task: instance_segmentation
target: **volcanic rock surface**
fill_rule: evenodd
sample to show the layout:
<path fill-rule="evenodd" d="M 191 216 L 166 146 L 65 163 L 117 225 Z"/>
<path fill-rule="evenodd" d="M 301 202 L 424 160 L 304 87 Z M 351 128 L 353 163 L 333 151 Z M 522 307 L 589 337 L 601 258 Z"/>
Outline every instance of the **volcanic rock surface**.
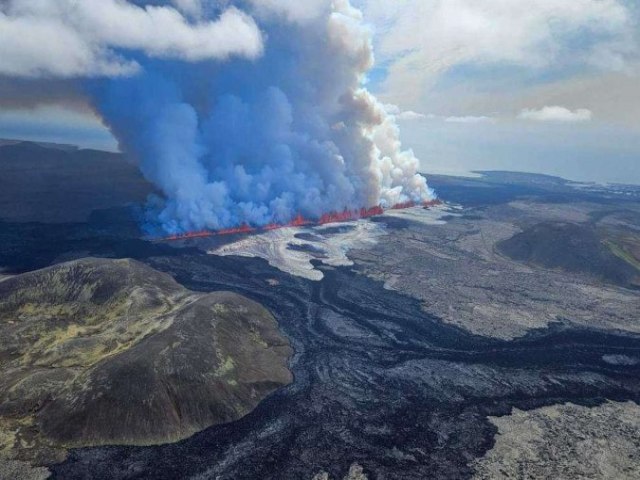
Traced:
<path fill-rule="evenodd" d="M 606 479 L 631 480 L 640 478 L 640 406 L 633 402 L 610 402 L 593 408 L 571 404 L 556 405 L 525 412 L 516 409 L 511 415 L 490 419 L 499 431 L 494 448 L 476 463 L 475 480 L 495 480 L 519 478 Z"/>
<path fill-rule="evenodd" d="M 384 240 L 369 248 L 351 250 L 349 256 L 359 272 L 384 282 L 385 287 L 420 300 L 425 311 L 466 330 L 487 337 L 512 339 L 549 325 L 579 325 L 590 328 L 612 329 L 640 333 L 638 318 L 640 299 L 635 283 L 640 271 L 622 257 L 638 239 L 639 217 L 632 215 L 640 211 L 637 203 L 623 204 L 614 210 L 607 204 L 559 202 L 551 205 L 534 203 L 527 211 L 522 203 L 484 206 L 453 211 L 445 224 L 428 226 L 414 219 L 424 212 L 412 209 L 413 219 L 405 217 L 406 223 L 389 228 Z"/>
<path fill-rule="evenodd" d="M 289 365 L 296 381 L 276 391 L 238 421 L 211 426 L 184 440 L 156 445 L 121 445 L 72 448 L 56 457 L 61 441 L 47 437 L 43 417 L 52 402 L 49 398 L 32 409 L 16 400 L 12 408 L 20 414 L 2 416 L 2 454 L 12 460 L 0 463 L 0 478 L 83 480 L 215 480 L 256 480 L 344 479 L 348 472 L 375 480 L 468 479 L 483 473 L 477 463 L 499 459 L 504 430 L 499 422 L 516 425 L 511 416 L 530 416 L 543 433 L 534 443 L 516 442 L 506 465 L 519 465 L 532 450 L 548 457 L 551 468 L 561 472 L 563 459 L 573 456 L 581 441 L 594 444 L 604 454 L 621 444 L 618 471 L 632 471 L 638 462 L 634 455 L 624 458 L 628 438 L 639 438 L 635 427 L 606 405 L 624 405 L 634 417 L 640 400 L 639 292 L 584 273 L 509 258 L 498 250 L 498 243 L 549 221 L 593 227 L 614 254 L 632 266 L 638 258 L 640 223 L 640 188 L 587 186 L 578 190 L 555 179 L 511 174 L 474 179 L 432 177 L 432 184 L 447 203 L 440 208 L 394 211 L 369 221 L 384 233 L 376 242 L 355 245 L 343 240 L 357 225 L 305 228 L 260 247 L 265 256 L 207 255 L 214 247 L 245 240 L 235 236 L 167 243 L 148 241 L 130 227 L 121 209 L 93 213 L 87 224 L 41 224 L 0 221 L 0 271 L 12 285 L 25 272 L 81 257 L 135 258 L 152 268 L 142 279 L 153 287 L 166 280 L 170 286 L 160 288 L 161 298 L 171 298 L 176 313 L 195 306 L 205 296 L 182 290 L 170 277 L 194 292 L 232 291 L 269 308 L 296 351 Z M 51 352 L 42 353 L 41 376 L 54 383 L 60 371 L 83 378 L 96 378 L 94 370 L 125 355 L 148 366 L 147 347 L 155 359 L 165 358 L 160 347 L 171 331 L 186 332 L 189 323 L 178 314 L 170 326 L 145 335 L 126 350 L 79 366 L 61 367 Z M 20 374 L 26 367 L 15 366 L 21 350 L 33 348 L 33 335 L 4 350 L 2 361 Z M 545 469 L 539 478 L 579 478 L 576 472 L 598 478 L 598 462 L 584 462 L 563 476 L 548 476 Z M 286 269 L 298 255 L 323 276 L 315 281 Z M 194 355 L 180 353 L 182 346 L 171 355 L 176 364 L 189 364 Z M 175 369 L 175 375 L 161 374 L 169 386 L 186 376 L 185 369 Z M 33 450 L 39 451 L 44 468 L 28 469 Z M 331 266 L 334 237 L 344 262 Z M 235 361 L 234 375 L 256 363 Z M 41 281 L 43 290 L 54 292 L 50 282 Z M 207 360 L 210 350 L 198 356 L 198 362 Z M 273 267 L 279 255 L 287 262 Z M 136 372 L 130 382 L 145 377 Z M 197 335 L 210 335 L 200 327 Z M 216 359 L 215 369 L 226 363 Z"/>
<path fill-rule="evenodd" d="M 169 276 L 133 260 L 113 260 L 88 258 L 13 277 L 0 283 L 0 455 L 12 461 L 27 460 L 42 464 L 65 456 L 64 448 L 113 444 L 124 445 L 149 445 L 177 441 L 215 424 L 233 421 L 247 414 L 266 396 L 293 380 L 286 363 L 292 352 L 288 342 L 279 332 L 276 320 L 262 306 L 235 293 L 223 292 L 201 294 L 185 290 Z"/>
<path fill-rule="evenodd" d="M 549 268 L 572 272 L 582 272 L 595 278 L 618 285 L 640 287 L 640 270 L 630 263 L 616 255 L 608 245 L 607 239 L 598 234 L 596 228 L 588 224 L 577 224 L 566 222 L 545 222 L 532 226 L 497 245 L 500 252 L 515 260 L 534 264 Z"/>
<path fill-rule="evenodd" d="M 322 271 L 313 264 L 314 260 L 331 267 L 348 266 L 354 264 L 347 256 L 348 251 L 354 248 L 364 248 L 376 244 L 379 238 L 386 233 L 383 227 L 367 220 L 332 225 L 297 228 L 283 228 L 252 236 L 209 250 L 209 253 L 222 256 L 239 256 L 264 258 L 271 265 L 285 272 L 314 281 L 321 281 L 324 277 Z"/>

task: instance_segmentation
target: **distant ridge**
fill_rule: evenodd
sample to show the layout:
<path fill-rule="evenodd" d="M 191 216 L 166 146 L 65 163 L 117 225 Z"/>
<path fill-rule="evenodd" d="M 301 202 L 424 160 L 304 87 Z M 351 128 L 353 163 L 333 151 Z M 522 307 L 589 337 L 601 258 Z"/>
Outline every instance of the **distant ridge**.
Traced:
<path fill-rule="evenodd" d="M 144 203 L 154 188 L 144 178 L 137 167 L 123 155 L 97 150 L 81 149 L 76 146 L 38 142 L 26 142 L 11 140 L 0 140 L 0 220 L 16 222 L 66 223 L 87 221 L 93 211 Z"/>
<path fill-rule="evenodd" d="M 77 145 L 57 143 L 51 142 L 40 142 L 27 140 L 11 139 L 0 139 L 0 147 L 6 146 L 19 145 L 35 145 L 43 148 L 59 150 L 71 152 L 81 150 Z"/>

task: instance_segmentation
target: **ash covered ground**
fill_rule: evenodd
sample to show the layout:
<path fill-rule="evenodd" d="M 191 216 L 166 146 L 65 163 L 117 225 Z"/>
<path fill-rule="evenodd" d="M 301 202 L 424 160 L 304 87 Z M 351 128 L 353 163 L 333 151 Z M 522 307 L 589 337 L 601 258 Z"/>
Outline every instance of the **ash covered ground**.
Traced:
<path fill-rule="evenodd" d="M 282 479 L 343 478 L 349 472 L 372 479 L 405 479 L 520 478 L 532 470 L 540 479 L 552 472 L 576 472 L 569 463 L 546 470 L 530 458 L 543 458 L 551 467 L 569 457 L 583 469 L 590 465 L 574 461 L 581 441 L 593 448 L 612 449 L 613 466 L 582 472 L 587 478 L 633 475 L 636 457 L 619 453 L 634 450 L 640 399 L 640 357 L 638 269 L 640 237 L 640 191 L 634 187 L 574 185 L 556 178 L 496 172 L 477 179 L 431 176 L 431 182 L 447 205 L 432 210 L 412 209 L 360 223 L 273 233 L 259 239 L 244 237 L 167 244 L 142 240 L 128 204 L 137 198 L 114 192 L 110 209 L 96 210 L 81 223 L 76 219 L 54 224 L 6 216 L 0 226 L 2 275 L 10 276 L 86 256 L 135 259 L 171 276 L 182 286 L 194 292 L 233 291 L 264 306 L 273 314 L 294 350 L 289 366 L 294 382 L 267 397 L 252 412 L 235 422 L 213 426 L 182 441 L 159 446 L 118 446 L 72 449 L 61 463 L 38 465 L 33 475 L 64 479 Z M 538 429 L 528 438 L 508 433 L 533 424 Z M 557 431 L 567 432 L 562 438 L 549 438 Z"/>

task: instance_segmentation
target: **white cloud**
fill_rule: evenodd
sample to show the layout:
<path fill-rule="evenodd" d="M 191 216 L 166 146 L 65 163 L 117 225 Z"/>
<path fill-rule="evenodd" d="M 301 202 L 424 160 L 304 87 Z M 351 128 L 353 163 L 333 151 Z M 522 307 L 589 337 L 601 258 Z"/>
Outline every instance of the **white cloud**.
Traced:
<path fill-rule="evenodd" d="M 0 73 L 9 76 L 36 77 L 114 76 L 131 74 L 139 68 L 134 61 L 117 54 L 116 50 L 140 51 L 149 56 L 194 61 L 225 58 L 233 54 L 252 58 L 261 54 L 263 46 L 261 33 L 252 18 L 234 8 L 229 8 L 215 21 L 191 23 L 178 10 L 167 6 L 148 6 L 143 8 L 121 0 L 10 0 L 0 6 Z M 182 2 L 184 9 L 191 2 Z"/>
<path fill-rule="evenodd" d="M 492 117 L 484 116 L 451 116 L 445 118 L 444 121 L 448 123 L 481 123 L 492 122 L 496 120 Z"/>
<path fill-rule="evenodd" d="M 403 111 L 396 105 L 392 104 L 386 104 L 382 106 L 388 114 L 393 115 L 397 120 L 404 121 L 413 121 L 420 120 L 428 118 L 433 118 L 433 115 L 427 115 L 417 112 L 411 110 Z"/>
<path fill-rule="evenodd" d="M 568 61 L 609 69 L 624 69 L 630 58 L 637 56 L 636 27 L 631 10 L 624 0 L 527 0 L 526 5 L 519 1 L 490 0 L 363 0 L 366 18 L 374 24 L 378 35 L 377 55 L 390 65 L 388 78 L 384 87 L 387 100 L 412 107 L 438 75 L 457 65 L 472 64 L 482 65 L 507 64 L 539 69 L 561 66 Z"/>
<path fill-rule="evenodd" d="M 591 120 L 593 116 L 592 112 L 590 110 L 582 108 L 573 111 L 567 108 L 560 106 L 546 106 L 538 110 L 532 109 L 523 109 L 518 116 L 519 119 L 543 122 L 587 122 Z"/>
<path fill-rule="evenodd" d="M 388 114 L 393 115 L 397 115 L 402 112 L 398 105 L 392 104 L 384 104 L 383 107 Z"/>
<path fill-rule="evenodd" d="M 496 120 L 493 117 L 485 116 L 443 116 L 432 114 L 425 114 L 409 110 L 404 111 L 394 104 L 385 104 L 384 108 L 387 113 L 394 116 L 397 120 L 404 121 L 414 121 L 427 119 L 443 121 L 447 123 L 475 123 L 492 122 Z"/>
<path fill-rule="evenodd" d="M 410 111 L 403 111 L 396 115 L 397 120 L 407 121 L 411 121 L 420 120 L 427 118 L 427 115 L 413 111 L 409 110 Z"/>

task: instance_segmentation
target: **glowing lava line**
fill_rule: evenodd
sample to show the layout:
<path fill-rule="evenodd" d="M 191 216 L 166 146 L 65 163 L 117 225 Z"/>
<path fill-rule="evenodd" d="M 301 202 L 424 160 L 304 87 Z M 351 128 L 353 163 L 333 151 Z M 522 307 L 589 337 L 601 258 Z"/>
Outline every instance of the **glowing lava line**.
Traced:
<path fill-rule="evenodd" d="M 352 210 L 346 209 L 341 212 L 333 212 L 324 214 L 316 221 L 310 220 L 305 218 L 300 214 L 291 221 L 285 224 L 272 223 L 261 227 L 255 227 L 245 224 L 232 228 L 217 230 L 206 230 L 182 233 L 158 239 L 161 241 L 174 241 L 221 236 L 266 232 L 283 228 L 291 227 L 314 226 L 353 221 L 383 215 L 385 210 L 380 206 L 376 206 L 369 208 L 362 208 L 358 210 Z M 444 202 L 436 199 L 431 201 L 424 202 L 421 204 L 414 202 L 407 202 L 394 205 L 389 209 L 398 210 L 412 208 L 420 205 L 424 208 L 428 208 L 440 205 Z"/>

